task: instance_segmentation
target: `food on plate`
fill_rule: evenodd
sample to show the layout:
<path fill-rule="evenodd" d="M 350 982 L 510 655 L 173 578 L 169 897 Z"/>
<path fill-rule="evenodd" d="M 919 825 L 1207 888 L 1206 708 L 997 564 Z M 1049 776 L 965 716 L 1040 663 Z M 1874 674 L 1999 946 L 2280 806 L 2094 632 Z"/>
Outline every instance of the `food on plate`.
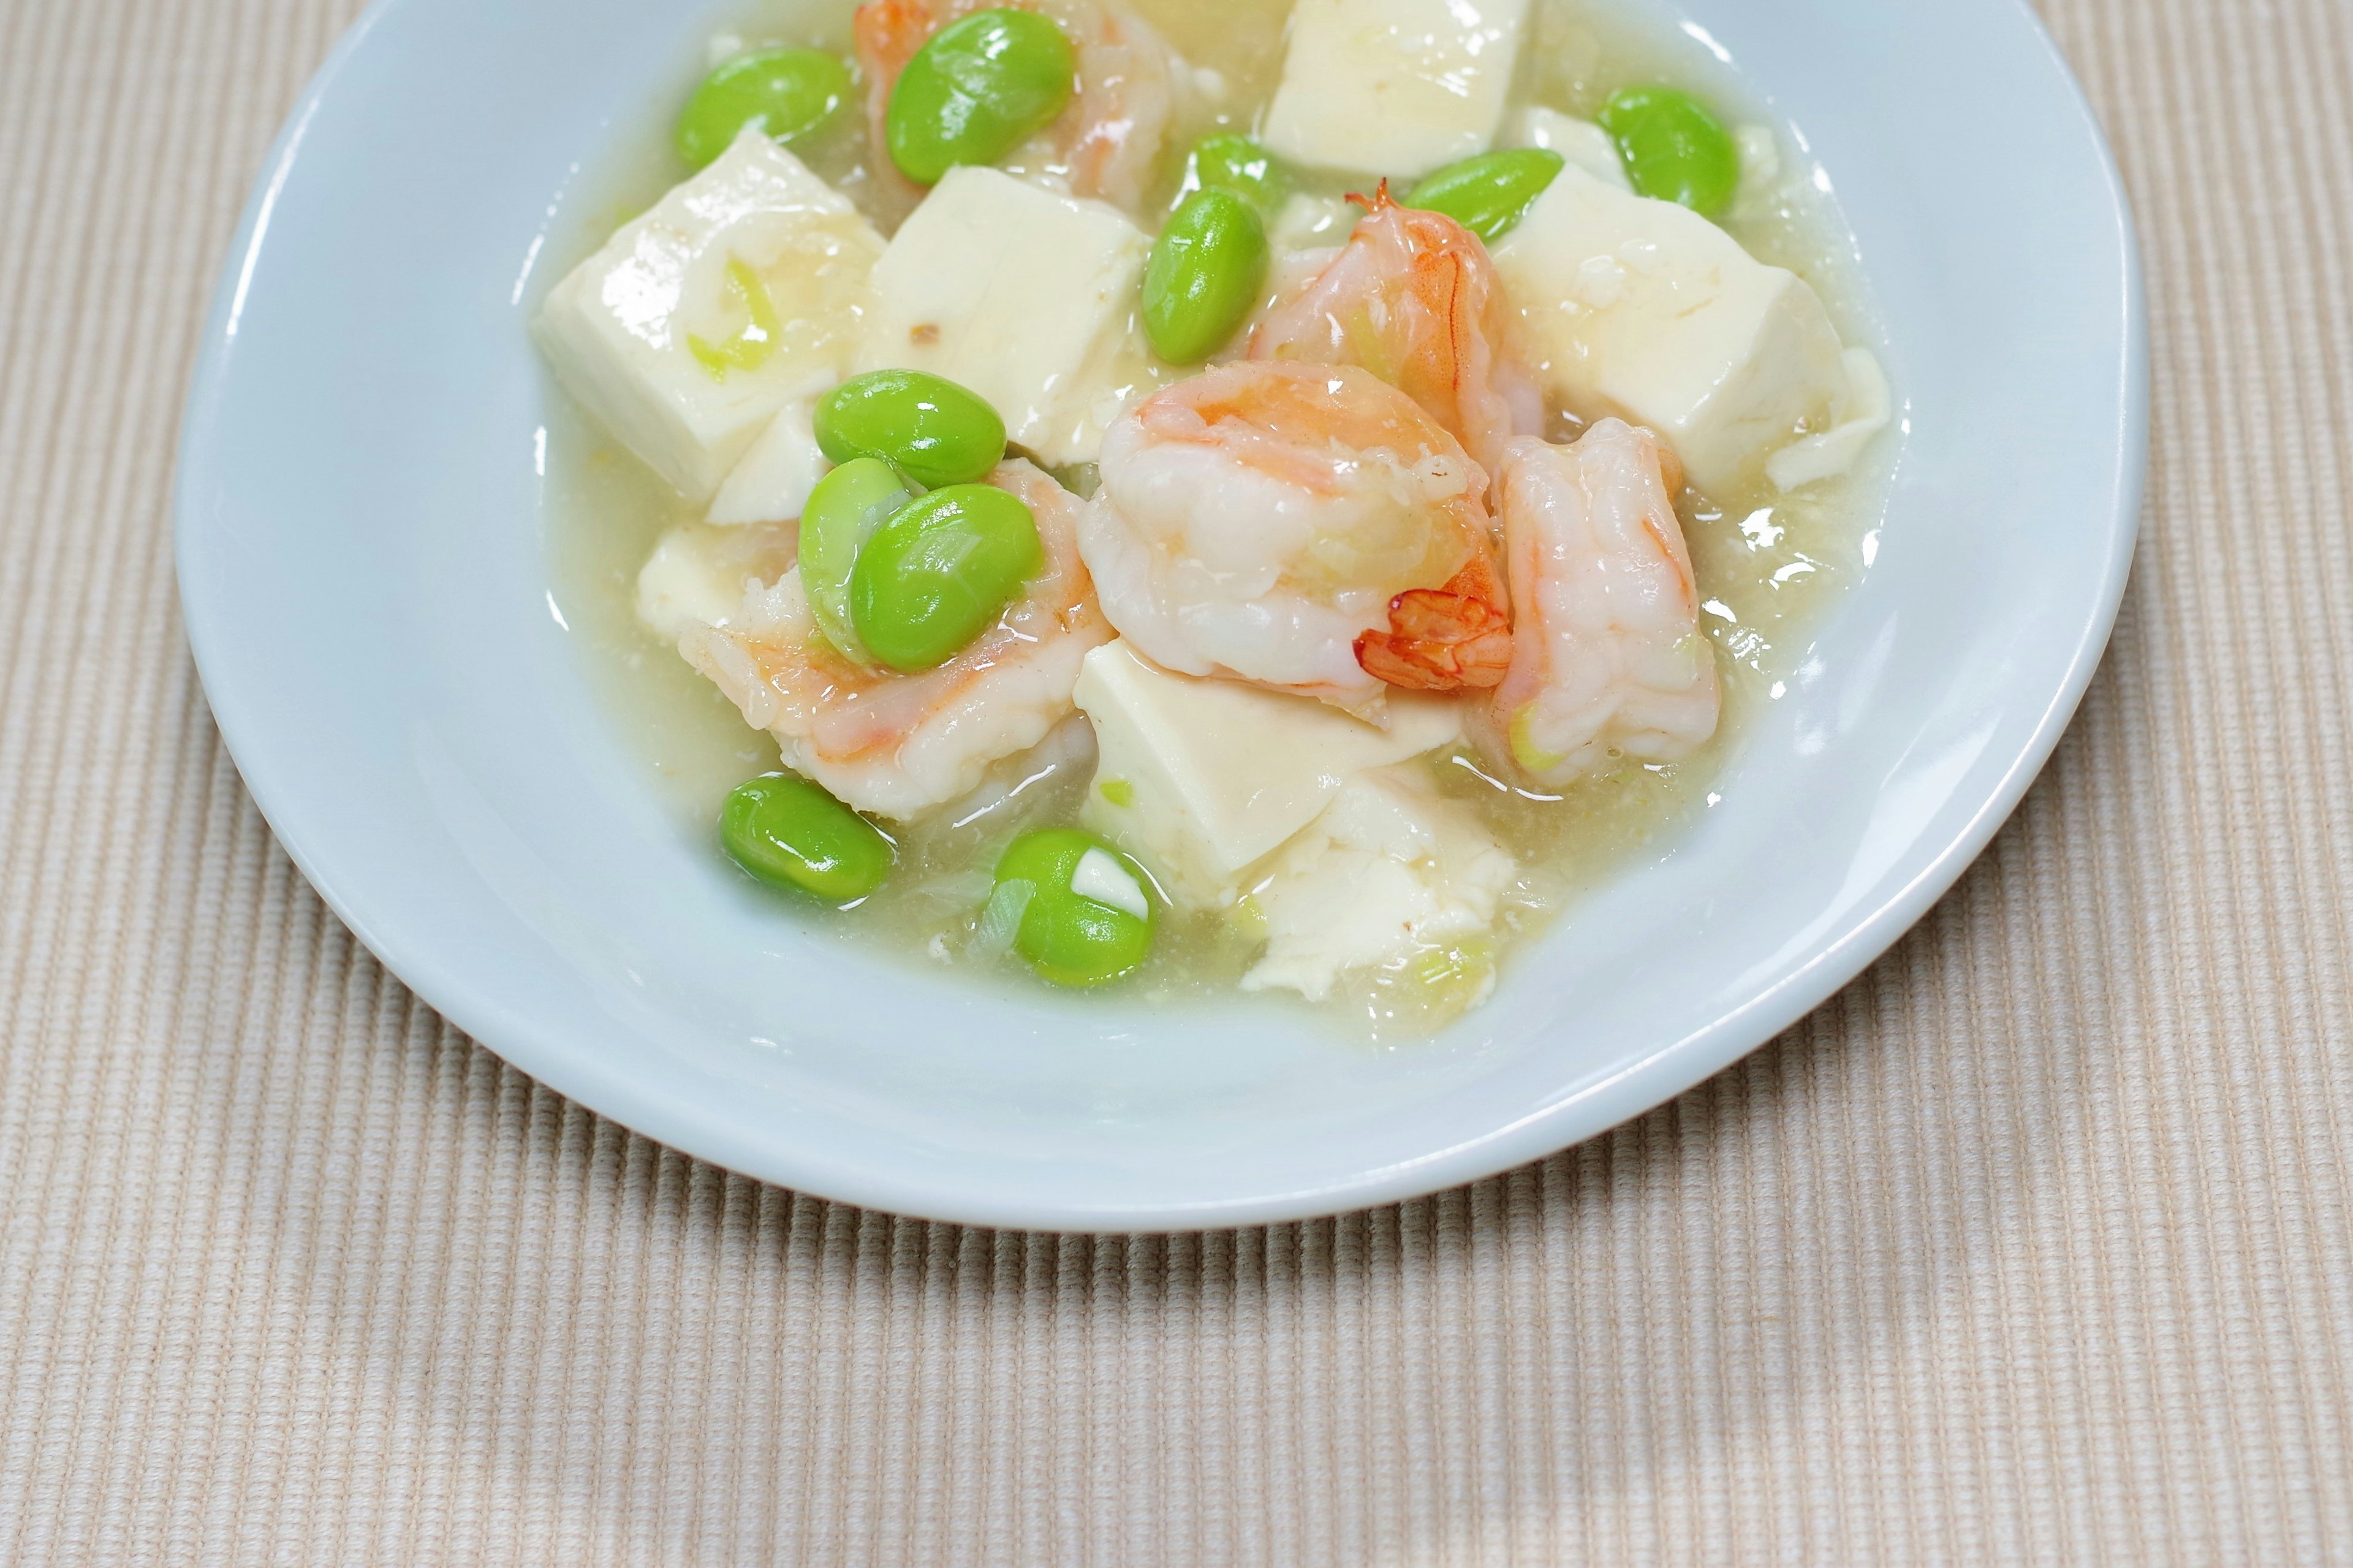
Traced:
<path fill-rule="evenodd" d="M 1570 447 L 1524 438 L 1508 454 L 1499 483 L 1515 614 L 1510 669 L 1491 712 L 1512 762 L 1545 785 L 1562 786 L 1621 757 L 1661 763 L 1684 761 L 1715 736 L 1720 718 L 1719 673 L 1701 623 L 1700 592 L 1672 497 L 1681 487 L 1680 470 L 1655 434 L 1604 418 Z"/>
<path fill-rule="evenodd" d="M 886 836 L 816 784 L 786 774 L 769 774 L 745 783 L 731 795 L 722 815 L 722 839 L 728 852 L 749 874 L 775 887 L 796 890 L 839 906 L 865 899 L 881 887 L 891 872 L 894 850 Z"/>
<path fill-rule="evenodd" d="M 1058 119 L 1075 93 L 1076 51 L 1059 25 L 1034 13 L 1008 8 L 982 11 L 946 26 L 929 38 L 902 69 L 884 120 L 888 149 L 899 171 L 918 184 L 933 185 L 953 167 L 993 165 Z"/>
<path fill-rule="evenodd" d="M 1567 163 L 1564 155 L 1544 147 L 1503 149 L 1466 160 L 1434 174 L 1414 188 L 1403 204 L 1407 207 L 1442 214 L 1492 246 L 1514 226 Z"/>
<path fill-rule="evenodd" d="M 1081 544 L 1110 621 L 1144 655 L 1177 674 L 1244 682 L 1320 700 L 1379 721 L 1388 689 L 1455 689 L 1499 681 L 1508 656 L 1484 644 L 1418 649 L 1402 645 L 1398 610 L 1437 600 L 1478 602 L 1502 620 L 1504 590 L 1483 475 L 1451 436 L 1401 391 L 1362 369 L 1251 360 L 1218 368 L 1148 397 L 1105 438 L 1099 491 L 1081 525 Z"/>
<path fill-rule="evenodd" d="M 575 545 L 668 774 L 694 776 L 721 853 L 776 902 L 946 966 L 1082 993 L 1293 996 L 1390 1037 L 1431 1033 L 1487 1001 L 1529 940 L 1722 797 L 1728 738 L 1801 680 L 1805 618 L 1872 559 L 1871 508 L 1895 396 L 1859 321 L 1821 190 L 1716 66 L 1590 0 L 871 0 L 796 31 L 732 41 L 673 120 L 673 178 L 547 292 L 533 331 L 580 422 L 551 421 L 559 556 Z"/>
<path fill-rule="evenodd" d="M 690 99 L 676 125 L 676 146 L 682 163 L 700 171 L 725 153 L 746 128 L 755 129 L 787 146 L 821 132 L 851 100 L 855 81 L 848 64 L 836 55 L 803 47 L 754 51 L 728 60 L 712 72 Z"/>
<path fill-rule="evenodd" d="M 1034 0 L 1020 7 L 983 8 L 986 0 L 868 0 L 855 16 L 859 59 L 867 82 L 877 147 L 889 150 L 897 174 L 919 185 L 934 184 L 951 167 L 995 164 L 1009 157 L 1075 195 L 1135 208 L 1153 175 L 1181 89 L 1178 62 L 1153 27 L 1120 0 Z M 910 71 L 918 78 L 912 90 L 902 92 Z"/>
<path fill-rule="evenodd" d="M 1504 296 L 1485 245 L 1452 216 L 1398 205 L 1383 188 L 1360 204 L 1366 214 L 1326 268 L 1269 311 L 1254 331 L 1248 351 L 1253 359 L 1360 366 L 1408 394 L 1484 465 L 1494 464 L 1514 435 L 1540 426 L 1544 413 L 1534 380 L 1516 350 Z"/>
<path fill-rule="evenodd" d="M 1196 190 L 1176 208 L 1154 249 L 1142 296 L 1146 335 L 1155 352 L 1171 365 L 1191 366 L 1204 363 L 1235 336 L 1258 305 L 1271 258 L 1263 222 L 1252 203 L 1228 188 Z"/>
<path fill-rule="evenodd" d="M 1728 208 L 1740 185 L 1741 163 L 1735 138 L 1704 103 L 1689 93 L 1672 88 L 1653 85 L 1626 89 L 1612 96 L 1601 110 L 1598 120 L 1619 151 L 1631 189 L 1641 195 L 1677 203 L 1711 218 Z"/>
<path fill-rule="evenodd" d="M 880 460 L 920 485 L 934 488 L 980 482 L 1004 459 L 1008 441 L 1005 422 L 987 401 L 952 382 L 916 371 L 885 370 L 856 377 L 830 392 L 818 403 L 811 431 L 826 460 L 841 465 L 860 458 Z"/>
<path fill-rule="evenodd" d="M 1082 831 L 1064 828 L 1029 833 L 1013 843 L 997 866 L 995 885 L 980 922 L 1010 929 L 1014 950 L 1041 976 L 1062 986 L 1087 989 L 1131 976 L 1149 957 L 1155 922 L 1153 900 L 1142 871 L 1111 844 Z"/>

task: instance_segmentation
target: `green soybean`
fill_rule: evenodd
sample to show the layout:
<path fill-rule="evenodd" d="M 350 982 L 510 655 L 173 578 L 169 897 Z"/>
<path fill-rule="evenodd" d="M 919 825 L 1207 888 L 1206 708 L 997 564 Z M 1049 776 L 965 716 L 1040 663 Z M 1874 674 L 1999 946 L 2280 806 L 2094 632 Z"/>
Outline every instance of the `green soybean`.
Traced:
<path fill-rule="evenodd" d="M 965 650 L 997 621 L 1043 566 L 1043 553 L 1033 513 L 1018 498 L 990 487 L 966 484 L 936 490 L 916 501 L 882 526 L 860 552 L 851 577 L 851 610 L 858 636 L 873 657 L 892 669 L 910 674 L 934 669 Z"/>
<path fill-rule="evenodd" d="M 732 793 L 722 813 L 722 838 L 728 854 L 751 875 L 772 887 L 800 891 L 831 903 L 846 904 L 870 897 L 886 882 L 896 857 L 892 844 L 881 832 L 816 784 L 781 773 L 752 780 Z"/>
<path fill-rule="evenodd" d="M 850 605 L 850 581 L 858 556 L 873 534 L 917 499 L 922 490 L 887 463 L 873 458 L 857 458 L 829 471 L 813 489 L 801 519 L 799 568 L 803 584 L 821 633 L 837 650 L 858 663 L 871 666 L 875 660 L 858 634 Z"/>
<path fill-rule="evenodd" d="M 1268 215 L 1279 208 L 1290 193 L 1291 183 L 1274 154 L 1254 140 L 1240 134 L 1227 133 L 1206 138 L 1192 153 L 1186 190 L 1226 190 L 1242 197 Z"/>
<path fill-rule="evenodd" d="M 1493 244 L 1517 226 L 1535 201 L 1548 189 L 1566 164 L 1562 154 L 1549 150 L 1530 148 L 1501 151 L 1476 156 L 1440 170 L 1425 179 L 1406 199 L 1404 205 L 1448 216 L 1487 243 Z"/>
<path fill-rule="evenodd" d="M 820 400 L 815 414 L 815 432 L 827 458 L 841 465 L 861 457 L 881 458 L 927 489 L 978 482 L 1005 458 L 1008 434 L 1002 419 L 985 399 L 953 382 L 920 372 L 890 369 L 854 378 Z"/>
<path fill-rule="evenodd" d="M 893 162 L 910 180 L 928 187 L 956 165 L 993 165 L 1059 116 L 1076 92 L 1077 60 L 1071 41 L 1053 20 L 1032 12 L 1007 8 L 980 12 L 942 29 L 909 61 L 892 92 L 886 117 L 885 138 Z"/>
<path fill-rule="evenodd" d="M 1144 285 L 1144 323 L 1154 351 L 1173 365 L 1201 363 L 1229 341 L 1259 303 L 1270 260 L 1269 242 L 1257 209 L 1229 190 L 1201 190 L 1187 198 L 1171 219 L 1152 253 Z"/>
<path fill-rule="evenodd" d="M 1091 853 L 1110 856 L 1150 910 L 1149 885 L 1134 864 L 1101 839 L 1078 830 L 1058 829 L 1030 834 L 1016 841 L 1000 860 L 996 876 L 999 895 L 1026 884 L 1029 890 L 1014 944 L 1016 950 L 1044 980 L 1065 987 L 1086 988 L 1109 984 L 1134 973 L 1149 957 L 1156 920 L 1082 894 L 1073 885 Z"/>
<path fill-rule="evenodd" d="M 1624 89 L 1612 97 L 1600 112 L 1599 122 L 1615 142 L 1633 188 L 1642 195 L 1678 203 L 1714 218 L 1729 207 L 1740 183 L 1740 159 L 1734 138 L 1706 104 L 1684 91 L 1662 85 Z"/>
<path fill-rule="evenodd" d="M 829 124 L 852 97 L 854 87 L 850 68 L 840 58 L 814 48 L 787 47 L 754 52 L 730 60 L 711 74 L 691 98 L 676 126 L 676 145 L 681 158 L 692 169 L 701 170 L 723 154 L 746 126 L 756 125 L 780 143 L 802 140 Z"/>

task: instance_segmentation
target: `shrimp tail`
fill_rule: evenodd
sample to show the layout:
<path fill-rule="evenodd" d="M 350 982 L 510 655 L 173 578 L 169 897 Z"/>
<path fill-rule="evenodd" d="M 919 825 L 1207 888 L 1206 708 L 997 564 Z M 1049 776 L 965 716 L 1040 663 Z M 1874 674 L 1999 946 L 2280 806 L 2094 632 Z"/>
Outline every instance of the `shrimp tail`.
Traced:
<path fill-rule="evenodd" d="M 1466 568 L 1441 590 L 1416 590 L 1396 596 L 1390 606 L 1390 630 L 1366 632 L 1355 645 L 1358 663 L 1366 672 L 1386 684 L 1404 689 L 1443 693 L 1499 688 L 1509 674 L 1513 655 L 1512 627 L 1500 581 L 1490 565 L 1482 560 Z"/>

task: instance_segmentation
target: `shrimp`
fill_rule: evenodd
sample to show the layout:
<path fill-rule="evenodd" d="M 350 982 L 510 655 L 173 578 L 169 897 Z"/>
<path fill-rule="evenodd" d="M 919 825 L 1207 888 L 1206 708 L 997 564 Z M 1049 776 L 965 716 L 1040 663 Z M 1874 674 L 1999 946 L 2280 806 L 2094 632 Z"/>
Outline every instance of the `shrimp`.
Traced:
<path fill-rule="evenodd" d="M 1034 748 L 1076 710 L 1072 696 L 1087 653 L 1112 640 L 1076 546 L 1079 500 L 1025 460 L 1001 465 L 988 482 L 1027 502 L 1036 518 L 1048 563 L 1021 601 L 974 646 L 940 669 L 913 676 L 868 670 L 844 658 L 822 641 L 797 570 L 753 593 L 727 626 L 693 625 L 681 637 L 681 653 L 734 701 L 751 725 L 776 734 L 786 763 L 859 810 L 905 822 L 971 795 L 994 763 Z"/>
<path fill-rule="evenodd" d="M 1147 658 L 1177 673 L 1227 678 L 1317 699 L 1370 718 L 1382 714 L 1389 685 L 1444 692 L 1501 683 L 1509 663 L 1509 644 L 1493 634 L 1508 621 L 1508 599 L 1485 502 L 1486 477 L 1453 438 L 1406 395 L 1360 369 L 1244 362 L 1216 369 L 1151 396 L 1113 426 L 1103 444 L 1101 488 L 1081 527 L 1081 547 L 1111 622 Z"/>
<path fill-rule="evenodd" d="M 1274 306 L 1252 330 L 1250 359 L 1360 365 L 1404 391 L 1459 440 L 1492 476 L 1512 439 L 1543 429 L 1544 411 L 1539 385 L 1513 346 L 1510 313 L 1484 244 L 1450 216 L 1398 206 L 1384 183 L 1373 198 L 1351 197 L 1368 211 L 1338 255 L 1303 289 Z"/>
<path fill-rule="evenodd" d="M 1687 759 L 1715 734 L 1720 716 L 1720 689 L 1713 648 L 1700 626 L 1698 594 L 1684 538 L 1670 497 L 1681 481 L 1680 468 L 1655 434 L 1605 418 L 1572 447 L 1524 438 L 1510 448 L 1498 485 L 1507 538 L 1511 590 L 1518 613 L 1510 672 L 1493 705 L 1491 735 L 1522 769 L 1547 784 L 1564 785 L 1622 755 L 1649 763 Z"/>
<path fill-rule="evenodd" d="M 1069 33 L 1079 53 L 1080 89 L 1071 107 L 1047 133 L 1053 172 L 1065 175 L 1074 195 L 1103 199 L 1131 211 L 1139 209 L 1154 180 L 1158 159 L 1176 115 L 1183 63 L 1155 30 L 1120 0 L 869 0 L 856 14 L 854 37 L 867 86 L 870 122 L 877 156 L 887 165 L 886 113 L 901 71 L 937 30 L 964 16 L 1008 3 L 1049 16 Z"/>

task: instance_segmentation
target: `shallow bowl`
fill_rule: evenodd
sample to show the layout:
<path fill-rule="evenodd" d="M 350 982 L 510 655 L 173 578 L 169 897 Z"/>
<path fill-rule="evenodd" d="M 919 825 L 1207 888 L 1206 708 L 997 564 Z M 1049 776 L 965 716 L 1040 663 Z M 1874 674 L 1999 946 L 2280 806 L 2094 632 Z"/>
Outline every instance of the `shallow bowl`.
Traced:
<path fill-rule="evenodd" d="M 2068 723 L 2106 643 L 2132 555 L 2146 442 L 2144 324 L 2131 223 L 2095 122 L 2044 33 L 2018 0 L 1696 0 L 1672 19 L 1737 64 L 1835 179 L 1910 424 L 1873 568 L 1821 623 L 1799 676 L 1746 729 L 1715 808 L 1669 853 L 1587 902 L 1508 973 L 1494 1003 L 1427 1047 L 1368 1051 L 1265 1005 L 1159 1013 L 1134 1000 L 1014 995 L 923 978 L 812 934 L 758 899 L 659 797 L 552 611 L 542 458 L 547 392 L 524 330 L 552 227 L 583 168 L 694 71 L 721 9 L 637 0 L 386 0 L 336 48 L 271 155 L 224 276 L 183 440 L 177 539 L 187 627 L 223 735 L 280 842 L 358 939 L 452 1022 L 538 1079 L 652 1138 L 739 1172 L 838 1200 L 938 1219 L 1029 1229 L 1172 1229 L 1283 1220 L 1411 1196 L 1499 1172 L 1599 1133 L 1716 1073 L 1822 1004 L 1929 910 L 2013 810 Z"/>

